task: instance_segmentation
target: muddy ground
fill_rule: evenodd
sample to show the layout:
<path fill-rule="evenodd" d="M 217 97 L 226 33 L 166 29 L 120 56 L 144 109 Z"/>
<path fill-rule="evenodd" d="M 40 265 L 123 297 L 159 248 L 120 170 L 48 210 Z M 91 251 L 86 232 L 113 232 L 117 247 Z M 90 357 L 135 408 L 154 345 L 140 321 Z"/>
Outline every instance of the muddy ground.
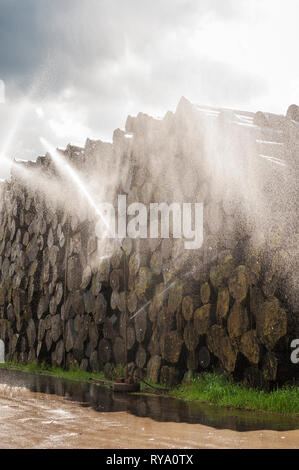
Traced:
<path fill-rule="evenodd" d="M 14 448 L 24 448 L 28 449 L 45 448 L 104 448 L 108 449 L 135 448 L 153 449 L 158 448 L 179 448 L 183 449 L 200 448 L 237 448 L 299 448 L 299 430 L 283 431 L 270 431 L 266 430 L 243 432 L 214 428 L 199 424 L 194 424 L 167 422 L 158 422 L 149 418 L 138 417 L 126 412 L 101 412 L 68 400 L 62 397 L 40 393 L 33 393 L 26 388 L 0 384 L 0 445 L 1 449 Z"/>

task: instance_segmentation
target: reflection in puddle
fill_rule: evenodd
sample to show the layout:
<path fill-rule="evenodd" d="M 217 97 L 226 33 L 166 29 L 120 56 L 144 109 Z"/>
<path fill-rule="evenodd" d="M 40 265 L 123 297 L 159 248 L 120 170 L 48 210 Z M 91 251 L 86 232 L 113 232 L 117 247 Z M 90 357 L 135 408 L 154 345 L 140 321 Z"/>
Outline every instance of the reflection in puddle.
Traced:
<path fill-rule="evenodd" d="M 160 422 L 170 422 L 199 424 L 220 429 L 229 429 L 239 431 L 270 430 L 288 430 L 299 429 L 299 418 L 285 415 L 277 415 L 270 413 L 237 410 L 199 403 L 188 403 L 169 397 L 112 393 L 110 390 L 92 383 L 83 383 L 46 376 L 41 376 L 18 371 L 0 369 L 0 395 L 14 394 L 19 396 L 26 393 L 26 391 L 59 395 L 84 407 L 91 407 L 95 410 L 103 413 L 108 412 L 125 412 L 140 417 L 147 417 Z M 52 410 L 58 419 L 68 419 L 69 417 L 62 409 Z"/>

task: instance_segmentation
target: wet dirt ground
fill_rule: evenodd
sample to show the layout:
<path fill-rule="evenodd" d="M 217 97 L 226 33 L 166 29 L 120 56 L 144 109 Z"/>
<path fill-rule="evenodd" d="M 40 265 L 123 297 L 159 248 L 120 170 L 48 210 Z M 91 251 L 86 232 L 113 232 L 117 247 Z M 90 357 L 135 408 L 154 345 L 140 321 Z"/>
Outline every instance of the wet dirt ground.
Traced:
<path fill-rule="evenodd" d="M 29 374 L 3 374 L 0 370 L 0 448 L 95 448 L 118 449 L 143 448 L 147 449 L 164 448 L 178 448 L 182 449 L 201 448 L 237 448 L 299 448 L 299 422 L 281 419 L 282 425 L 280 430 L 270 430 L 266 427 L 279 427 L 276 421 L 270 422 L 268 416 L 260 414 L 255 420 L 250 412 L 248 428 L 256 430 L 244 431 L 248 412 L 240 415 L 231 411 L 223 417 L 222 411 L 215 412 L 214 407 L 201 409 L 191 409 L 191 415 L 187 417 L 190 407 L 177 412 L 177 400 L 155 397 L 119 396 L 89 384 L 81 385 L 55 379 L 33 377 L 28 381 Z M 214 427 L 196 421 L 204 421 L 203 416 L 214 414 Z M 154 419 L 154 410 L 159 412 L 160 420 Z M 231 428 L 244 429 L 239 431 Z"/>

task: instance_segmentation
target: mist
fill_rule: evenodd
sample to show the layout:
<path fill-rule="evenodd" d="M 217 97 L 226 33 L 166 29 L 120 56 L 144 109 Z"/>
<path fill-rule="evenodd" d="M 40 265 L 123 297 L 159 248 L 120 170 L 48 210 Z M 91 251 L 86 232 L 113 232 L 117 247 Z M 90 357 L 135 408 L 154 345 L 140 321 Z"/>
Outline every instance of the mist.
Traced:
<path fill-rule="evenodd" d="M 298 4 L 294 1 L 267 0 L 259 1 L 230 0 L 224 3 L 220 0 L 198 2 L 165 0 L 162 5 L 151 5 L 145 1 L 93 1 L 37 2 L 31 0 L 24 5 L 17 1 L 1 0 L 0 5 L 0 78 L 5 84 L 5 103 L 0 103 L 0 153 L 9 158 L 34 159 L 44 151 L 39 139 L 41 135 L 59 147 L 65 147 L 68 143 L 84 146 L 86 138 L 112 141 L 113 129 L 124 126 L 128 114 L 136 115 L 140 111 L 161 118 L 169 110 L 174 111 L 179 99 L 183 94 L 194 103 L 254 111 L 269 111 L 284 114 L 289 104 L 298 102 L 298 66 L 296 58 Z M 1 166 L 1 177 L 8 176 L 7 170 Z"/>

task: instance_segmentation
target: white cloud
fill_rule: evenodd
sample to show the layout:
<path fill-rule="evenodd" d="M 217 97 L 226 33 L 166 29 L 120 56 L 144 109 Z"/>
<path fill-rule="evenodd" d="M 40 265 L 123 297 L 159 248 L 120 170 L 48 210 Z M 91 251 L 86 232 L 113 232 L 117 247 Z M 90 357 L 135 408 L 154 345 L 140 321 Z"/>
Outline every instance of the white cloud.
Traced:
<path fill-rule="evenodd" d="M 170 109 L 174 109 L 182 95 L 198 103 L 283 113 L 292 102 L 299 103 L 299 67 L 297 57 L 297 22 L 299 10 L 298 0 L 213 0 L 197 2 L 189 0 L 164 0 L 158 3 L 141 0 L 120 1 L 108 0 L 83 2 L 74 0 L 56 4 L 54 0 L 48 10 L 44 9 L 43 2 L 27 1 L 30 8 L 38 9 L 37 26 L 27 11 L 26 21 L 22 23 L 23 16 L 8 7 L 19 2 L 6 2 L 4 37 L 0 46 L 0 59 L 4 69 L 7 89 L 15 91 L 0 108 L 0 152 L 4 145 L 9 154 L 22 158 L 22 152 L 34 159 L 40 151 L 39 136 L 43 136 L 57 146 L 66 146 L 68 142 L 83 144 L 86 137 L 111 139 L 113 129 L 124 125 L 127 114 L 136 114 L 141 111 L 160 116 Z M 31 90 L 25 99 L 26 107 L 18 103 L 15 97 L 24 95 L 24 77 L 29 78 Z"/>

